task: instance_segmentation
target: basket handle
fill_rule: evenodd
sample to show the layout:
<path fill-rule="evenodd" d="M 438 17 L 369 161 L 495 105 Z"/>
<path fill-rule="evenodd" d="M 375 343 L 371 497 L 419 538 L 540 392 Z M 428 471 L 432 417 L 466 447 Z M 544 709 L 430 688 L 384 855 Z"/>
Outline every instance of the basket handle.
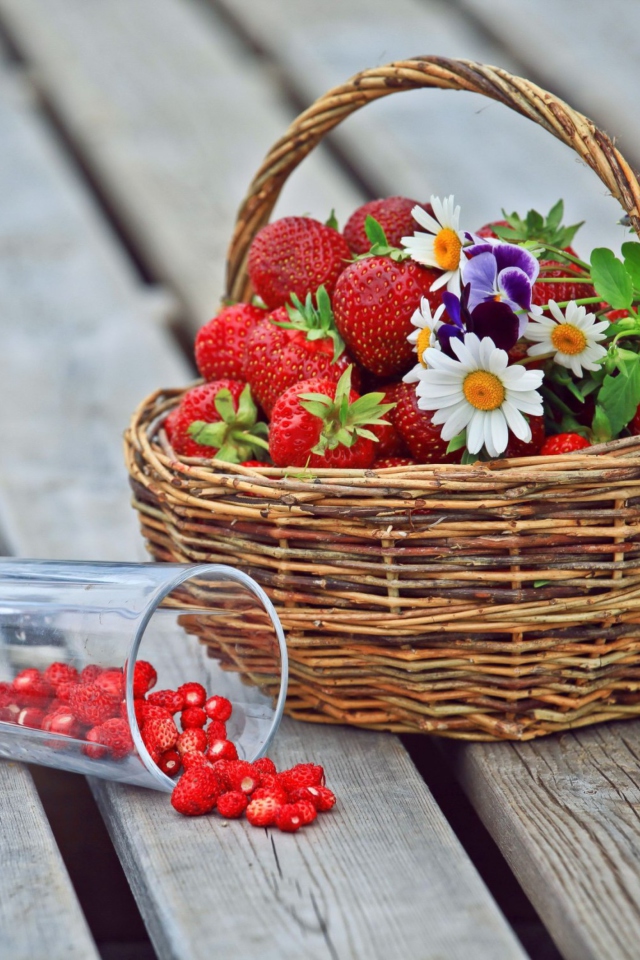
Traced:
<path fill-rule="evenodd" d="M 634 172 L 606 134 L 601 131 L 587 118 L 548 92 L 525 79 L 515 76 L 499 68 L 465 60 L 421 56 L 362 71 L 343 84 L 328 91 L 295 119 L 283 136 L 270 150 L 253 180 L 239 211 L 227 258 L 227 297 L 234 300 L 245 300 L 252 294 L 245 267 L 248 249 L 256 233 L 267 221 L 288 176 L 326 134 L 348 116 L 369 102 L 394 93 L 424 87 L 473 91 L 498 101 L 534 121 L 574 150 L 597 174 L 628 215 L 635 231 L 640 237 L 640 185 Z"/>

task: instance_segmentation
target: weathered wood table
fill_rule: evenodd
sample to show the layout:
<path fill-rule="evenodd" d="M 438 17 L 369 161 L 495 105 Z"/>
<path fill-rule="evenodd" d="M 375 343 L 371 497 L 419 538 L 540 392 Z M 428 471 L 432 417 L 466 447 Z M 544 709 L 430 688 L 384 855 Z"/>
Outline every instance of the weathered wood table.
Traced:
<path fill-rule="evenodd" d="M 302 104 L 362 67 L 418 52 L 468 57 L 499 64 L 553 88 L 618 136 L 629 159 L 640 164 L 640 125 L 633 123 L 640 53 L 625 0 L 582 4 L 578 17 L 549 0 L 395 1 L 194 0 L 0 0 L 0 534 L 3 552 L 26 556 L 86 559 L 145 559 L 128 496 L 120 435 L 136 402 L 158 385 L 184 385 L 194 374 L 180 348 L 216 308 L 234 211 L 264 152 Z M 274 757 L 283 765 L 310 756 L 321 758 L 342 802 L 331 816 L 304 833 L 291 837 L 207 818 L 193 822 L 178 818 L 162 795 L 92 780 L 90 785 L 152 941 L 119 946 L 86 919 L 65 864 L 71 852 L 57 842 L 29 772 L 18 764 L 0 761 L 0 956 L 3 960 L 126 957 L 350 960 L 515 960 L 528 955 L 397 737 L 284 721 Z M 538 958 L 633 960 L 640 953 L 640 724 L 630 722 L 526 744 L 463 745 L 430 752 L 431 763 L 450 764 L 499 849 L 542 920 Z M 473 226 L 510 209 L 546 208 L 563 195 L 570 220 L 587 219 L 583 247 L 624 241 L 615 204 L 567 151 L 525 120 L 471 96 L 421 92 L 374 105 L 346 125 L 294 175 L 277 212 L 309 212 L 321 218 L 334 206 L 341 221 L 364 197 L 396 193 L 419 197 L 454 192 Z M 86 824 L 78 819 L 73 854 L 103 870 Z M 463 829 L 459 832 L 482 871 L 481 857 Z"/>

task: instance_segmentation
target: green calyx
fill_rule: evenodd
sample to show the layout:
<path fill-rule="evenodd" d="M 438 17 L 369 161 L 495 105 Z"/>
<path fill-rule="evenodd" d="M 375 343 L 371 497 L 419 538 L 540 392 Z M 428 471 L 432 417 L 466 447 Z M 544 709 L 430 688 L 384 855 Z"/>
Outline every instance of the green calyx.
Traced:
<path fill-rule="evenodd" d="M 544 217 L 535 210 L 530 210 L 524 220 L 515 212 L 509 215 L 502 209 L 503 216 L 509 226 L 494 225 L 492 229 L 499 238 L 510 243 L 540 244 L 557 248 L 563 248 L 570 245 L 577 231 L 582 225 L 584 221 L 570 226 L 563 226 L 561 222 L 564 214 L 564 202 L 560 199 L 552 208 L 548 215 Z M 556 253 L 553 258 L 559 260 L 567 259 Z"/>
<path fill-rule="evenodd" d="M 312 452 L 320 455 L 341 445 L 351 448 L 360 436 L 377 442 L 378 438 L 368 427 L 375 425 L 388 425 L 388 421 L 383 419 L 384 415 L 397 404 L 382 404 L 384 396 L 382 392 L 365 394 L 350 404 L 349 400 L 352 366 L 349 366 L 338 381 L 334 398 L 318 393 L 304 393 L 299 395 L 301 406 L 309 413 L 320 418 L 323 422 L 322 430 L 317 444 L 312 448 Z"/>
<path fill-rule="evenodd" d="M 389 244 L 384 230 L 380 223 L 371 215 L 367 215 L 364 226 L 365 232 L 368 239 L 371 244 L 370 250 L 366 253 L 357 256 L 353 259 L 358 260 L 366 259 L 373 256 L 387 256 L 398 263 L 411 257 L 408 251 L 393 246 Z"/>
<path fill-rule="evenodd" d="M 332 340 L 334 349 L 332 362 L 336 362 L 345 350 L 345 344 L 337 329 L 329 295 L 323 284 L 316 292 L 316 305 L 314 305 L 312 297 L 308 292 L 304 305 L 295 294 L 291 295 L 292 306 L 286 305 L 289 321 L 272 321 L 279 327 L 303 332 L 310 341 L 328 338 Z"/>
<path fill-rule="evenodd" d="M 231 393 L 227 388 L 221 389 L 216 396 L 214 403 L 221 420 L 212 424 L 201 420 L 195 421 L 189 426 L 188 431 L 193 440 L 200 444 L 218 449 L 213 458 L 231 463 L 240 463 L 246 460 L 253 459 L 264 461 L 268 458 L 268 427 L 266 423 L 257 421 L 257 408 L 252 398 L 248 384 L 243 390 L 240 396 L 236 411 Z"/>

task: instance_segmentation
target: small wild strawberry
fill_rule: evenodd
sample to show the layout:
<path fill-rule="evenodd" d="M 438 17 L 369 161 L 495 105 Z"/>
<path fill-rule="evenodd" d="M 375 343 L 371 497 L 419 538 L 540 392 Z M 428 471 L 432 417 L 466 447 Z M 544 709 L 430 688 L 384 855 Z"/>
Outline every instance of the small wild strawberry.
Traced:
<path fill-rule="evenodd" d="M 303 826 L 305 821 L 304 814 L 300 809 L 298 804 L 292 804 L 288 803 L 281 806 L 277 812 L 275 819 L 276 826 L 283 832 L 295 832 Z"/>
<path fill-rule="evenodd" d="M 185 705 L 183 695 L 176 691 L 167 689 L 151 692 L 146 699 L 148 703 L 165 708 L 173 715 L 183 710 Z"/>
<path fill-rule="evenodd" d="M 148 661 L 138 660 L 134 666 L 133 692 L 134 698 L 144 697 L 147 692 L 153 688 L 157 682 L 157 674 L 155 668 Z"/>
<path fill-rule="evenodd" d="M 232 819 L 239 818 L 246 809 L 248 804 L 246 794 L 240 791 L 234 790 L 220 794 L 217 803 L 218 812 L 224 817 L 228 819 Z"/>
<path fill-rule="evenodd" d="M 231 741 L 225 740 L 212 740 L 209 744 L 206 754 L 208 758 L 212 761 L 224 759 L 225 760 L 237 760 L 238 756 L 236 747 Z"/>
<path fill-rule="evenodd" d="M 176 748 L 182 756 L 191 751 L 202 753 L 206 750 L 208 741 L 205 732 L 200 728 L 192 727 L 186 729 L 177 737 L 176 744 Z"/>
<path fill-rule="evenodd" d="M 172 806 L 180 813 L 187 816 L 196 816 L 205 814 L 213 810 L 221 792 L 219 780 L 212 769 L 204 767 L 198 767 L 185 771 L 173 791 L 171 799 Z"/>
<path fill-rule="evenodd" d="M 178 687 L 178 693 L 182 695 L 185 707 L 192 707 L 190 706 L 201 707 L 204 705 L 207 698 L 205 688 L 200 684 L 196 682 L 188 682 Z"/>
<path fill-rule="evenodd" d="M 190 728 L 203 728 L 207 720 L 207 715 L 202 707 L 191 706 L 185 708 L 182 712 L 180 717 L 182 729 L 186 730 Z"/>
<path fill-rule="evenodd" d="M 249 803 L 246 809 L 246 816 L 248 821 L 253 825 L 259 827 L 266 827 L 274 824 L 280 805 L 273 797 L 267 797 L 260 799 L 252 799 Z"/>
<path fill-rule="evenodd" d="M 204 710 L 207 716 L 213 720 L 225 722 L 229 719 L 232 713 L 232 703 L 227 699 L 220 696 L 211 696 L 204 704 Z"/>
<path fill-rule="evenodd" d="M 69 698 L 69 707 L 72 714 L 83 724 L 95 727 L 103 723 L 108 719 L 119 714 L 120 708 L 120 701 L 108 693 L 94 682 L 82 682 L 75 685 L 71 690 Z"/>

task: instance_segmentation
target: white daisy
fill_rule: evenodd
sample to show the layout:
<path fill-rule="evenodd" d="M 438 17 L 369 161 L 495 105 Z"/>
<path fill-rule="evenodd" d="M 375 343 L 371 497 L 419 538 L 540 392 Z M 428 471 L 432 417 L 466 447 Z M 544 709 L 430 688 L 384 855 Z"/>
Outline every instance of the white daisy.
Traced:
<path fill-rule="evenodd" d="M 524 331 L 524 338 L 538 342 L 528 349 L 528 355 L 534 357 L 554 353 L 553 361 L 571 370 L 576 377 L 581 377 L 584 370 L 599 370 L 600 362 L 608 351 L 598 343 L 607 337 L 604 331 L 610 326 L 607 320 L 597 321 L 595 315 L 587 312 L 585 306 L 579 306 L 573 301 L 569 302 L 564 314 L 555 301 L 550 300 L 548 304 L 552 316 L 537 316 L 533 322 L 529 322 Z"/>
<path fill-rule="evenodd" d="M 436 311 L 435 315 L 431 315 L 431 307 L 427 297 L 421 299 L 420 307 L 415 310 L 411 318 L 411 322 L 415 328 L 408 336 L 407 340 L 414 345 L 414 350 L 417 354 L 418 362 L 403 378 L 404 382 L 410 383 L 419 381 L 419 373 L 426 365 L 423 358 L 424 351 L 429 347 L 438 348 L 438 342 L 435 334 L 442 322 L 440 318 L 445 308 L 444 304 L 440 304 Z"/>
<path fill-rule="evenodd" d="M 436 218 L 431 216 L 421 207 L 416 205 L 412 211 L 413 217 L 428 233 L 416 232 L 411 236 L 403 237 L 401 241 L 413 260 L 419 263 L 442 270 L 443 274 L 431 285 L 431 290 L 436 290 L 446 284 L 449 290 L 459 295 L 460 289 L 460 265 L 465 256 L 463 249 L 466 234 L 459 230 L 460 206 L 454 206 L 454 195 L 442 200 L 432 195 L 430 202 Z"/>
<path fill-rule="evenodd" d="M 542 399 L 537 389 L 542 384 L 543 372 L 538 370 L 527 370 L 521 365 L 508 366 L 508 355 L 504 350 L 497 348 L 491 338 L 486 337 L 481 340 L 474 333 L 466 333 L 463 341 L 452 337 L 450 344 L 458 359 L 453 359 L 443 352 L 427 347 L 424 358 L 428 366 L 422 370 L 416 390 L 419 408 L 434 411 L 433 424 L 443 424 L 441 439 L 448 441 L 466 429 L 466 446 L 470 453 L 478 453 L 484 445 L 491 457 L 499 456 L 507 447 L 510 429 L 517 438 L 525 442 L 531 440 L 531 428 L 522 413 L 539 417 L 543 414 Z"/>

